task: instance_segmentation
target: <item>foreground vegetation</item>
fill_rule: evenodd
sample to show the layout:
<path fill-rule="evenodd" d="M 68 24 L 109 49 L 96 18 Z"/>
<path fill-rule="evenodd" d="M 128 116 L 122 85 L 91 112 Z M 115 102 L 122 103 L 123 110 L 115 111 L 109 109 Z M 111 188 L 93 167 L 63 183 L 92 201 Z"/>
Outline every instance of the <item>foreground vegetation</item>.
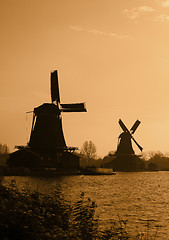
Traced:
<path fill-rule="evenodd" d="M 65 201 L 60 191 L 58 190 L 51 196 L 41 194 L 38 192 L 30 192 L 29 189 L 20 191 L 15 187 L 15 182 L 12 182 L 8 188 L 0 184 L 0 231 L 1 239 L 6 240 L 24 239 L 25 240 L 70 240 L 95 240 L 117 239 L 121 240 L 132 239 L 127 230 L 127 221 L 121 220 L 115 221 L 109 229 L 101 230 L 99 227 L 98 220 L 95 216 L 96 204 L 88 198 L 82 193 L 78 200 L 75 204 Z M 151 238 L 149 233 L 147 230 L 146 234 L 139 234 L 133 239 L 155 239 L 155 237 Z"/>

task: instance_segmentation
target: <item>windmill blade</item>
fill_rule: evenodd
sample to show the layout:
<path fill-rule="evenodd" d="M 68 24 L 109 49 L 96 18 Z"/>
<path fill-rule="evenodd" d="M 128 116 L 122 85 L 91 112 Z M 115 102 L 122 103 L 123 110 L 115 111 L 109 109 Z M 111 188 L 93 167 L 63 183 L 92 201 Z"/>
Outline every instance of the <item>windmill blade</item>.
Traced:
<path fill-rule="evenodd" d="M 124 132 L 129 132 L 130 133 L 126 126 L 124 124 L 120 118 L 119 120 L 119 124 Z"/>
<path fill-rule="evenodd" d="M 134 135 L 134 133 L 138 127 L 141 122 L 138 120 L 134 123 L 134 124 L 130 130 L 132 135 L 133 133 Z"/>
<path fill-rule="evenodd" d="M 143 149 L 137 142 L 131 134 L 131 138 L 135 143 L 140 150 L 141 152 Z"/>
<path fill-rule="evenodd" d="M 85 103 L 74 103 L 70 104 L 60 104 L 61 108 L 62 107 L 61 111 L 64 112 L 86 112 Z"/>
<path fill-rule="evenodd" d="M 58 77 L 57 70 L 55 70 L 55 71 L 51 73 L 51 96 L 52 104 L 55 100 L 57 103 L 60 103 L 60 96 L 59 92 Z"/>

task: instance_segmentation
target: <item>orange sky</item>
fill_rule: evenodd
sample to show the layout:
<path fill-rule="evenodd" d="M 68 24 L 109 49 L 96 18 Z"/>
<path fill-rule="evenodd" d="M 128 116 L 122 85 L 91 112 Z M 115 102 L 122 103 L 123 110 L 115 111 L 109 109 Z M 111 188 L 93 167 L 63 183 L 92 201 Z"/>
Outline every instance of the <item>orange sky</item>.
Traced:
<path fill-rule="evenodd" d="M 91 140 L 95 143 L 98 155 L 104 156 L 111 150 L 115 150 L 120 129 L 118 125 L 118 119 L 121 118 L 129 129 L 137 118 L 142 122 L 135 134 L 135 138 L 145 151 L 156 151 L 169 152 L 169 30 L 169 0 L 61 0 L 0 0 L 0 24 L 1 28 L 0 49 L 0 63 L 1 69 L 0 73 L 1 85 L 0 104 L 1 108 L 0 127 L 0 142 L 8 144 L 12 152 L 15 145 L 25 145 L 29 138 L 31 123 L 31 115 L 26 117 L 26 111 L 31 110 L 44 102 L 50 102 L 50 72 L 56 69 L 58 70 L 61 99 L 62 103 L 81 102 L 85 101 L 88 113 L 63 113 L 63 127 L 67 145 L 81 147 L 84 141 Z"/>

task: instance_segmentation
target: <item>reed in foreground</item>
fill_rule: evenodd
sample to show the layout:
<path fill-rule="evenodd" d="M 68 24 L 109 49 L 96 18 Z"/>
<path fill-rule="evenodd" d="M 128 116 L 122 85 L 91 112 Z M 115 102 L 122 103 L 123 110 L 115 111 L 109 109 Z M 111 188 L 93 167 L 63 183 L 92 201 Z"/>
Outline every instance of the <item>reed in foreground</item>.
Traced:
<path fill-rule="evenodd" d="M 14 239 L 35 240 L 99 240 L 116 239 L 122 240 L 131 239 L 131 238 L 127 230 L 127 222 L 121 220 L 115 221 L 109 229 L 105 230 L 101 230 L 98 224 L 98 220 L 95 216 L 96 204 L 88 198 L 82 193 L 77 202 L 73 204 L 65 200 L 58 189 L 52 196 L 41 194 L 38 191 L 32 192 L 28 190 L 18 191 L 13 181 L 11 184 L 8 188 L 0 184 L 0 231 L 1 239 L 16 240 Z M 149 240 L 142 235 L 141 239 L 139 234 L 135 239 Z"/>

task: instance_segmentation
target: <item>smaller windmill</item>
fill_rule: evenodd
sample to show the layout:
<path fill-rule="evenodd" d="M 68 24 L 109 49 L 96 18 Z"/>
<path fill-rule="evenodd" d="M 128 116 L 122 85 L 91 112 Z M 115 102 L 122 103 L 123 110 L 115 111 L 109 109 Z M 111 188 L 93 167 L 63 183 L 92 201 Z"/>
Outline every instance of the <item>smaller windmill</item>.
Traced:
<path fill-rule="evenodd" d="M 141 152 L 143 149 L 134 138 L 133 135 L 141 122 L 138 120 L 136 121 L 130 130 L 128 130 L 128 129 L 122 121 L 123 120 L 119 119 L 119 124 L 123 131 L 119 136 L 119 140 L 116 153 L 115 154 L 116 156 L 123 155 L 135 155 L 132 145 L 132 142 L 130 141 L 135 141 L 133 142 L 135 143 Z"/>
<path fill-rule="evenodd" d="M 130 130 L 128 130 L 128 129 L 122 121 L 123 120 L 119 119 L 119 124 L 121 128 L 124 131 L 119 135 L 118 140 L 118 144 L 116 152 L 113 154 L 109 154 L 110 157 L 112 157 L 110 162 L 109 162 L 104 166 L 108 168 L 112 168 L 116 171 L 140 171 L 145 169 L 145 165 L 144 161 L 140 158 L 140 155 L 136 155 L 133 149 L 132 144 L 132 142 L 133 140 L 141 152 L 143 149 L 134 138 L 133 135 L 141 122 L 138 120 L 136 121 Z"/>

